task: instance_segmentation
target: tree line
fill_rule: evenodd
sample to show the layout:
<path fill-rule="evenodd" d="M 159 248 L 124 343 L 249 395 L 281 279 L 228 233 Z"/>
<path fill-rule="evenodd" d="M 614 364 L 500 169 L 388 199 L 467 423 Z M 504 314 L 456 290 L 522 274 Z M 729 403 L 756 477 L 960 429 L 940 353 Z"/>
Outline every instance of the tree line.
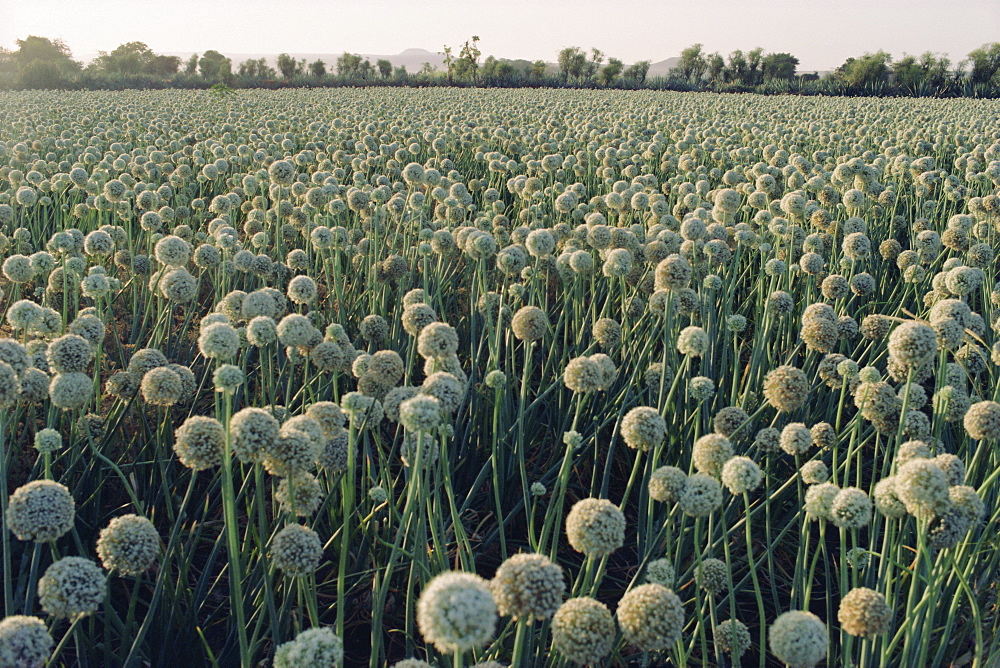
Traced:
<path fill-rule="evenodd" d="M 0 49 L 0 88 L 205 88 L 219 84 L 235 87 L 270 87 L 358 85 L 422 85 L 651 88 L 655 89 L 739 92 L 861 95 L 955 96 L 1000 97 L 1000 42 L 985 44 L 957 63 L 930 51 L 917 56 L 905 55 L 895 60 L 885 50 L 849 58 L 833 71 L 822 74 L 798 72 L 799 59 L 790 53 L 768 53 L 759 47 L 748 51 L 736 50 L 726 55 L 705 52 L 701 43 L 686 47 L 666 76 L 649 76 L 651 61 L 645 60 L 628 65 L 596 48 L 567 47 L 560 50 L 555 63 L 482 57 L 477 35 L 457 47 L 443 46 L 443 70 L 427 62 L 415 73 L 381 58 L 373 63 L 362 55 L 345 52 L 330 64 L 320 59 L 310 62 L 282 52 L 273 66 L 264 58 L 246 60 L 234 65 L 230 58 L 213 49 L 186 58 L 156 53 L 141 41 L 127 42 L 108 52 L 102 52 L 86 66 L 75 60 L 64 41 L 31 35 L 16 41 L 17 50 Z"/>

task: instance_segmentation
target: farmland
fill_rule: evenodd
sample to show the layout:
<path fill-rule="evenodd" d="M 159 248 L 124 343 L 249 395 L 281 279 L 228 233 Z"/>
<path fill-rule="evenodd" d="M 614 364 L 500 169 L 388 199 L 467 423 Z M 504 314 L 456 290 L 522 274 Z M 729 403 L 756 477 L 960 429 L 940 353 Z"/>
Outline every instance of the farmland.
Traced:
<path fill-rule="evenodd" d="M 1000 282 L 1000 101 L 836 98 L 629 91 L 382 89 L 0 93 L 0 493 L 4 520 L 0 665 L 387 666 L 743 665 L 987 666 L 1000 659 L 996 603 L 1000 557 Z"/>

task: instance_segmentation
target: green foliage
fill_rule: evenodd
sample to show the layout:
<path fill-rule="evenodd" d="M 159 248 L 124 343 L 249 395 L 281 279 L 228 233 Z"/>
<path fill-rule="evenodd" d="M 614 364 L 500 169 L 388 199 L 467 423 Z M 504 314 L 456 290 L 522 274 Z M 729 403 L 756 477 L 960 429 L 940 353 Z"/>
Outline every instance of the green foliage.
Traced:
<path fill-rule="evenodd" d="M 378 59 L 376 63 L 376 67 L 380 75 L 383 79 L 387 79 L 391 77 L 393 68 L 391 62 L 385 59 Z"/>
<path fill-rule="evenodd" d="M 138 75 L 145 74 L 157 76 L 171 76 L 177 73 L 182 63 L 180 57 L 155 54 L 145 43 L 136 41 L 122 44 L 109 53 L 102 52 L 89 66 L 101 73 L 112 75 Z"/>
<path fill-rule="evenodd" d="M 686 82 L 700 82 L 709 66 L 702 51 L 702 44 L 698 43 L 690 46 L 683 50 L 678 63 L 675 68 L 677 77 Z"/>
<path fill-rule="evenodd" d="M 624 69 L 624 65 L 622 61 L 616 58 L 610 58 L 607 64 L 601 68 L 598 74 L 598 82 L 603 85 L 607 85 L 613 82 L 620 76 Z"/>
<path fill-rule="evenodd" d="M 280 53 L 277 59 L 277 68 L 281 73 L 283 78 L 290 80 L 305 73 L 306 63 L 306 59 L 298 60 L 286 53 Z"/>
<path fill-rule="evenodd" d="M 353 54 L 345 52 L 337 60 L 336 67 L 338 75 L 345 77 L 360 77 L 366 69 L 365 64 L 367 62 L 370 69 L 370 63 L 358 54 Z"/>
<path fill-rule="evenodd" d="M 622 74 L 623 79 L 642 85 L 646 80 L 651 63 L 649 60 L 643 60 L 635 63 L 624 70 Z"/>
<path fill-rule="evenodd" d="M 198 69 L 201 76 L 208 81 L 223 82 L 230 81 L 232 76 L 231 65 L 231 60 L 217 51 L 213 50 L 209 50 L 204 53 L 198 61 Z"/>
<path fill-rule="evenodd" d="M 264 57 L 257 59 L 249 59 L 240 63 L 238 71 L 238 77 L 253 80 L 256 79 L 274 79 L 277 75 L 277 71 L 267 63 Z"/>
<path fill-rule="evenodd" d="M 971 71 L 969 75 L 970 82 L 974 85 L 982 85 L 996 83 L 997 74 L 1000 70 L 1000 42 L 992 42 L 979 47 L 968 54 L 968 58 L 971 64 Z"/>
<path fill-rule="evenodd" d="M 56 89 L 62 87 L 66 81 L 64 74 L 57 64 L 48 61 L 36 60 L 21 68 L 17 75 L 20 88 L 33 89 Z"/>
<path fill-rule="evenodd" d="M 230 97 L 235 94 L 235 91 L 229 86 L 224 83 L 215 83 L 209 90 L 210 94 L 219 99 L 224 99 Z"/>
<path fill-rule="evenodd" d="M 875 53 L 867 52 L 859 58 L 849 58 L 835 71 L 835 76 L 842 80 L 849 86 L 861 89 L 867 92 L 874 92 L 882 89 L 888 81 L 889 73 L 888 65 L 891 59 L 891 55 L 881 50 Z"/>
<path fill-rule="evenodd" d="M 798 58 L 789 53 L 769 53 L 764 56 L 761 62 L 763 80 L 785 80 L 789 81 L 794 79 L 799 62 Z"/>

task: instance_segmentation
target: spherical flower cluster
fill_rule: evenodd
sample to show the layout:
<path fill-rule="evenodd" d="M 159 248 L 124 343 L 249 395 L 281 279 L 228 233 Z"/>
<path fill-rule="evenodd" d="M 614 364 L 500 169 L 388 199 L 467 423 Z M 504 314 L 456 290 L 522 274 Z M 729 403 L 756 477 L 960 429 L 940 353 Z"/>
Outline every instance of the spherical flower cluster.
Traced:
<path fill-rule="evenodd" d="M 137 575 L 149 569 L 153 564 L 158 554 L 160 545 L 160 537 L 152 523 L 146 518 L 133 514 L 113 518 L 100 533 L 97 543 L 97 553 L 105 569 L 128 575 Z"/>
<path fill-rule="evenodd" d="M 897 519 L 906 515 L 907 511 L 906 507 L 897 495 L 895 486 L 896 482 L 896 476 L 892 476 L 881 479 L 874 487 L 872 496 L 875 508 L 883 515 L 892 519 Z"/>
<path fill-rule="evenodd" d="M 786 453 L 790 455 L 800 455 L 807 451 L 812 444 L 812 432 L 802 423 L 789 423 L 783 428 L 780 438 L 780 448 Z"/>
<path fill-rule="evenodd" d="M 644 451 L 654 448 L 664 442 L 666 435 L 666 423 L 663 417 L 654 409 L 649 407 L 640 406 L 630 410 L 625 416 L 621 425 L 621 434 L 627 445 L 632 448 Z"/>
<path fill-rule="evenodd" d="M 934 329 L 929 325 L 915 321 L 908 321 L 899 325 L 892 333 L 889 338 L 888 348 L 891 356 L 900 363 L 911 369 L 918 369 L 933 359 L 937 349 L 937 339 Z"/>
<path fill-rule="evenodd" d="M 564 382 L 567 388 L 574 392 L 581 393 L 594 392 L 601 389 L 604 378 L 603 372 L 599 364 L 589 357 L 579 357 L 570 360 L 565 369 L 563 375 Z"/>
<path fill-rule="evenodd" d="M 840 491 L 839 487 L 832 483 L 820 483 L 810 486 L 806 491 L 804 501 L 804 507 L 807 519 L 812 520 L 833 521 L 833 503 Z"/>
<path fill-rule="evenodd" d="M 745 625 L 738 620 L 725 620 L 716 626 L 713 632 L 714 637 L 720 648 L 724 652 L 733 656 L 741 656 L 751 647 L 751 637 L 749 631 Z"/>
<path fill-rule="evenodd" d="M 19 615 L 11 615 L 0 620 L 0 666 L 15 668 L 42 668 L 48 659 L 54 645 L 54 641 L 44 623 L 36 617 Z"/>
<path fill-rule="evenodd" d="M 387 338 L 389 331 L 388 323 L 381 316 L 374 314 L 370 314 L 363 319 L 359 325 L 359 332 L 364 340 L 371 343 L 376 343 L 384 340 Z"/>
<path fill-rule="evenodd" d="M 274 668 L 291 668 L 310 667 L 335 668 L 341 665 L 344 655 L 343 641 L 329 628 L 311 628 L 298 634 L 294 640 L 281 644 L 276 648 L 273 664 Z"/>
<path fill-rule="evenodd" d="M 499 614 L 517 619 L 524 618 L 530 621 L 534 619 L 546 619 L 552 616 L 558 608 L 565 590 L 565 585 L 562 568 L 543 555 L 535 554 L 518 554 L 510 557 L 499 566 L 490 586 Z"/>
<path fill-rule="evenodd" d="M 841 600 L 838 612 L 838 620 L 843 630 L 852 636 L 865 637 L 874 636 L 888 631 L 893 618 L 893 612 L 882 594 L 871 589 L 863 587 L 858 587 L 845 594 Z"/>
<path fill-rule="evenodd" d="M 606 499 L 589 498 L 578 501 L 570 511 L 566 519 L 566 533 L 571 546 L 577 551 L 583 553 L 590 558 L 600 558 L 612 553 L 623 545 L 626 524 L 624 515 L 619 508 Z"/>
<path fill-rule="evenodd" d="M 710 343 L 708 335 L 703 328 L 695 326 L 684 327 L 678 335 L 677 344 L 678 351 L 684 355 L 694 357 L 702 357 L 707 354 Z"/>
<path fill-rule="evenodd" d="M 433 396 L 425 394 L 418 394 L 403 401 L 399 405 L 398 420 L 409 432 L 431 432 L 441 423 L 442 406 L 441 402 Z"/>
<path fill-rule="evenodd" d="M 694 517 L 706 516 L 722 505 L 722 489 L 718 480 L 708 475 L 698 473 L 687 477 L 684 488 L 677 500 L 681 511 Z"/>
<path fill-rule="evenodd" d="M 235 328 L 226 323 L 218 322 L 202 328 L 199 335 L 198 344 L 201 353 L 205 358 L 220 360 L 230 360 L 239 352 L 240 338 Z"/>
<path fill-rule="evenodd" d="M 723 591 L 727 587 L 729 568 L 725 562 L 714 558 L 708 558 L 701 561 L 696 571 L 695 576 L 696 583 L 711 594 L 717 594 Z"/>
<path fill-rule="evenodd" d="M 992 401 L 982 401 L 970 406 L 964 417 L 964 426 L 970 437 L 976 440 L 1000 440 L 1000 403 Z"/>
<path fill-rule="evenodd" d="M 610 318 L 601 318 L 595 322 L 592 328 L 592 333 L 595 339 L 602 348 L 607 349 L 616 347 L 621 343 L 622 337 L 622 327 L 618 322 Z"/>
<path fill-rule="evenodd" d="M 91 345 L 87 340 L 80 336 L 72 334 L 66 334 L 52 341 L 45 352 L 50 368 L 57 373 L 84 372 L 93 358 L 94 353 Z"/>
<path fill-rule="evenodd" d="M 418 338 L 418 353 L 425 358 L 444 358 L 456 354 L 459 343 L 457 331 L 452 327 L 444 323 L 435 322 L 427 325 L 420 332 Z"/>
<path fill-rule="evenodd" d="M 810 460 L 802 465 L 799 470 L 802 480 L 807 484 L 817 484 L 825 482 L 829 479 L 829 470 L 826 464 L 820 460 Z"/>
<path fill-rule="evenodd" d="M 736 456 L 726 461 L 721 471 L 721 481 L 735 496 L 756 490 L 762 482 L 762 473 L 758 465 L 750 457 Z"/>
<path fill-rule="evenodd" d="M 132 356 L 126 369 L 128 373 L 142 377 L 151 370 L 155 368 L 167 366 L 168 362 L 166 358 L 161 351 L 153 348 L 145 348 L 135 352 Z"/>
<path fill-rule="evenodd" d="M 318 534 L 310 528 L 296 524 L 290 524 L 277 533 L 272 540 L 270 552 L 275 567 L 283 571 L 290 576 L 303 576 L 313 572 L 317 569 L 321 561 L 323 549 Z"/>
<path fill-rule="evenodd" d="M 497 620 L 497 608 L 487 582 L 477 575 L 459 572 L 446 572 L 437 576 L 426 585 L 417 602 L 417 621 L 421 634 L 442 653 L 461 653 L 486 644 L 494 636 Z"/>
<path fill-rule="evenodd" d="M 692 461 L 698 472 L 716 477 L 720 475 L 724 464 L 733 456 L 733 450 L 731 442 L 725 437 L 718 434 L 706 434 L 698 439 L 693 446 Z"/>
<path fill-rule="evenodd" d="M 450 414 L 455 412 L 459 407 L 465 394 L 465 385 L 452 374 L 441 371 L 428 376 L 422 384 L 420 392 L 438 399 L 441 403 L 443 410 Z"/>
<path fill-rule="evenodd" d="M 628 642 L 645 651 L 653 651 L 667 649 L 680 638 L 684 623 L 684 610 L 681 601 L 673 591 L 655 583 L 650 583 L 636 587 L 625 594 L 619 602 L 618 609 L 616 614 L 624 636 Z"/>
<path fill-rule="evenodd" d="M 765 376 L 763 392 L 768 403 L 781 412 L 791 412 L 805 404 L 808 399 L 810 386 L 808 379 L 803 371 L 793 366 L 785 365 L 772 370 Z"/>
<path fill-rule="evenodd" d="M 42 453 L 52 453 L 58 451 L 62 446 L 62 438 L 58 431 L 50 428 L 39 430 L 35 435 L 34 442 L 35 449 Z"/>
<path fill-rule="evenodd" d="M 310 433 L 310 429 L 304 425 L 298 425 L 305 428 L 296 428 L 294 424 L 286 424 L 281 427 L 276 438 L 271 442 L 270 446 L 263 454 L 261 462 L 266 470 L 273 475 L 285 477 L 308 472 L 315 467 L 316 460 L 321 456 L 324 444 L 321 429 L 317 424 L 314 431 L 319 433 Z"/>
<path fill-rule="evenodd" d="M 611 651 L 616 632 L 614 619 L 606 606 L 602 603 L 591 598 L 582 597 L 567 600 L 558 609 L 552 619 L 551 629 L 552 637 L 552 648 L 568 660 L 585 665 L 599 665 Z"/>
<path fill-rule="evenodd" d="M 951 505 L 947 475 L 930 459 L 914 459 L 900 467 L 895 478 L 895 492 L 900 501 L 905 505 L 907 512 L 921 520 L 929 520 L 944 513 Z"/>
<path fill-rule="evenodd" d="M 674 254 L 667 257 L 658 264 L 654 272 L 656 289 L 677 290 L 687 286 L 691 278 L 693 270 L 689 262 L 683 256 Z"/>
<path fill-rule="evenodd" d="M 9 497 L 5 520 L 7 527 L 20 540 L 26 541 L 47 542 L 56 540 L 72 529 L 75 516 L 75 503 L 68 489 L 62 484 L 49 480 L 34 480 L 20 487 Z"/>
<path fill-rule="evenodd" d="M 651 583 L 659 584 L 672 589 L 676 575 L 674 567 L 668 558 L 661 558 L 652 561 L 647 564 L 646 571 L 646 580 Z"/>
<path fill-rule="evenodd" d="M 104 571 L 92 561 L 81 557 L 65 557 L 50 565 L 38 582 L 38 596 L 43 609 L 53 616 L 74 618 L 96 612 L 104 598 L 107 579 Z"/>
<path fill-rule="evenodd" d="M 664 502 L 678 502 L 684 490 L 687 482 L 687 475 L 680 468 L 673 466 L 658 467 L 651 475 L 648 485 L 650 495 L 654 500 Z"/>
<path fill-rule="evenodd" d="M 142 378 L 140 389 L 143 397 L 146 402 L 154 405 L 169 406 L 178 402 L 182 397 L 184 388 L 181 379 L 176 372 L 165 366 L 159 366 L 147 372 Z"/>
<path fill-rule="evenodd" d="M 424 303 L 413 303 L 405 307 L 401 319 L 403 329 L 412 336 L 417 336 L 427 326 L 435 321 L 437 317 L 434 309 Z"/>
<path fill-rule="evenodd" d="M 263 457 L 265 452 L 270 450 L 278 436 L 280 424 L 267 410 L 261 408 L 247 407 L 232 415 L 229 425 L 231 440 L 231 446 L 234 453 L 242 462 L 247 463 L 259 462 Z"/>
<path fill-rule="evenodd" d="M 292 278 L 289 282 L 287 288 L 287 294 L 289 299 L 296 304 L 309 304 L 316 300 L 318 295 L 316 283 L 310 277 L 303 275 L 299 275 Z"/>
<path fill-rule="evenodd" d="M 49 385 L 49 396 L 53 405 L 63 410 L 72 410 L 82 408 L 90 400 L 93 387 L 93 380 L 87 374 L 80 372 L 59 373 L 53 377 Z"/>
<path fill-rule="evenodd" d="M 175 438 L 173 448 L 182 464 L 196 471 L 208 469 L 222 464 L 222 460 L 225 441 L 225 431 L 221 423 L 214 418 L 206 416 L 190 416 L 175 432 Z"/>
<path fill-rule="evenodd" d="M 536 341 L 542 338 L 550 326 L 548 317 L 540 308 L 533 306 L 524 306 L 515 313 L 511 321 L 511 328 L 516 338 L 528 342 Z"/>
<path fill-rule="evenodd" d="M 781 662 L 788 664 L 789 668 L 811 668 L 826 658 L 829 642 L 829 635 L 825 624 L 818 616 L 806 611 L 789 611 L 778 616 L 769 629 L 769 645 L 772 652 Z"/>
<path fill-rule="evenodd" d="M 748 414 L 742 408 L 735 406 L 728 406 L 717 412 L 713 419 L 713 428 L 716 433 L 729 438 L 739 428 L 750 419 Z"/>
<path fill-rule="evenodd" d="M 873 505 L 867 494 L 859 488 L 844 488 L 837 493 L 832 502 L 830 511 L 832 523 L 841 528 L 856 529 L 864 527 L 870 522 L 873 512 Z"/>

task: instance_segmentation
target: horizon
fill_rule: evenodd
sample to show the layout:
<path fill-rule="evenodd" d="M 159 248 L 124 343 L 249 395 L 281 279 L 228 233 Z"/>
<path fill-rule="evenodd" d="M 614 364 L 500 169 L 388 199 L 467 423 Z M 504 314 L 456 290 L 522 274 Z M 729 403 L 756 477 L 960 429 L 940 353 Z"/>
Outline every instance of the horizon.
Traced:
<path fill-rule="evenodd" d="M 15 40 L 31 35 L 64 40 L 76 60 L 87 61 L 126 42 L 142 41 L 157 53 L 186 54 L 215 50 L 227 55 L 330 54 L 398 55 L 411 48 L 439 54 L 446 43 L 457 52 L 463 42 L 479 34 L 482 57 L 554 61 L 563 47 L 597 48 L 627 64 L 646 59 L 654 63 L 678 56 L 685 47 L 701 42 L 704 52 L 723 54 L 760 47 L 767 53 L 788 52 L 799 59 L 799 72 L 833 70 L 849 58 L 883 49 L 896 59 L 929 51 L 947 55 L 955 64 L 1000 33 L 1000 7 L 973 0 L 959 0 L 945 5 L 929 0 L 887 0 L 874 6 L 864 0 L 843 0 L 835 6 L 816 0 L 780 0 L 750 7 L 734 0 L 717 0 L 711 20 L 705 20 L 707 6 L 637 0 L 622 19 L 607 10 L 607 6 L 590 1 L 559 0 L 542 4 L 519 0 L 506 3 L 502 15 L 489 3 L 433 0 L 417 5 L 386 0 L 374 0 L 364 5 L 337 3 L 318 8 L 303 0 L 287 0 L 276 13 L 268 2 L 221 0 L 211 3 L 182 0 L 144 3 L 142 17 L 134 20 L 135 2 L 80 0 L 69 5 L 59 0 L 16 1 L 0 11 L 0 46 L 15 50 Z M 651 27 L 662 26 L 662 34 L 653 40 L 642 39 Z M 823 25 L 824 35 L 818 40 L 810 26 Z M 302 25 L 321 27 L 305 33 Z M 608 30 L 609 17 L 615 29 Z"/>

